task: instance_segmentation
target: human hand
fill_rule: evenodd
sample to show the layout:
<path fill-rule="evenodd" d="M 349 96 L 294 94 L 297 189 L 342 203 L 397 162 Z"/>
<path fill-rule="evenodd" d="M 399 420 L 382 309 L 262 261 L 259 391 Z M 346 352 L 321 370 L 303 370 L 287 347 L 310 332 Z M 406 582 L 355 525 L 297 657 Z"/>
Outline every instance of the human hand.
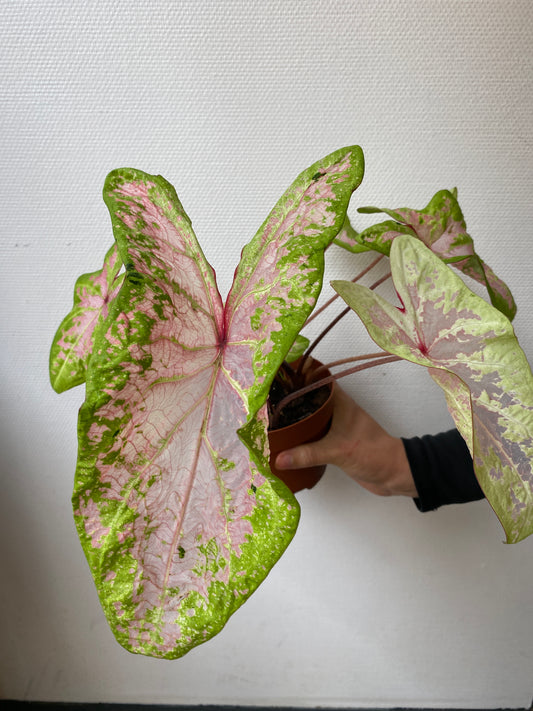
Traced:
<path fill-rule="evenodd" d="M 302 445 L 280 453 L 275 460 L 276 467 L 280 469 L 300 468 L 330 463 L 340 467 L 350 477 L 368 491 L 381 496 L 401 495 L 416 498 L 417 492 L 402 441 L 388 434 L 368 413 L 355 403 L 351 397 L 335 383 L 334 390 L 334 409 L 331 427 L 327 435 L 318 441 Z"/>

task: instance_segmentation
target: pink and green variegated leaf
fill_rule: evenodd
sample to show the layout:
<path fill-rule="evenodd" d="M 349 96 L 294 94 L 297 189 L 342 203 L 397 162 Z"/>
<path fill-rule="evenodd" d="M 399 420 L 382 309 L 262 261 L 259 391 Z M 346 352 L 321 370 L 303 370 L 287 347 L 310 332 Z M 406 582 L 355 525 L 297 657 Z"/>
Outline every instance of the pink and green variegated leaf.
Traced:
<path fill-rule="evenodd" d="M 420 211 L 407 208 L 390 209 L 374 207 L 363 207 L 358 209 L 359 212 L 369 214 L 382 212 L 392 217 L 394 221 L 385 223 L 391 229 L 376 231 L 376 226 L 372 226 L 359 235 L 359 239 L 364 243 L 369 245 L 375 242 L 380 251 L 390 251 L 391 242 L 396 235 L 395 230 L 400 234 L 412 234 L 419 239 L 444 261 L 449 262 L 456 262 L 474 254 L 473 240 L 466 231 L 466 226 L 462 212 L 458 203 L 456 191 L 441 190 L 435 194 L 426 207 Z M 410 230 L 399 229 L 400 226 Z"/>
<path fill-rule="evenodd" d="M 322 279 L 322 252 L 341 226 L 351 193 L 360 182 L 363 168 L 359 148 L 349 148 L 331 155 L 302 174 L 288 190 L 243 255 L 225 309 L 216 286 L 214 273 L 202 254 L 189 221 L 172 186 L 162 178 L 126 168 L 109 174 L 103 194 L 111 215 L 115 237 L 126 268 L 126 278 L 103 329 L 98 330 L 88 372 L 86 400 L 80 412 L 78 462 L 73 500 L 77 527 L 106 614 L 117 640 L 131 652 L 174 659 L 215 635 L 266 576 L 293 537 L 299 519 L 299 506 L 290 491 L 269 472 L 266 401 L 268 386 L 313 304 Z"/>
<path fill-rule="evenodd" d="M 400 223 L 389 220 L 372 226 L 359 233 L 352 233 L 356 236 L 348 236 L 344 233 L 342 239 L 337 238 L 334 243 L 343 247 L 349 251 L 353 252 L 373 250 L 389 256 L 391 245 L 393 239 L 402 234 L 407 234 L 416 236 L 411 228 Z M 359 244 L 359 249 L 355 246 Z"/>
<path fill-rule="evenodd" d="M 359 253 L 369 251 L 373 248 L 364 244 L 359 241 L 359 234 L 353 227 L 347 215 L 341 230 L 335 239 L 334 243 L 353 253 Z"/>
<path fill-rule="evenodd" d="M 324 264 L 324 252 L 342 228 L 351 194 L 360 183 L 364 173 L 364 160 L 362 150 L 357 146 L 338 150 L 303 172 L 281 198 L 250 243 L 244 248 L 226 304 L 227 338 L 229 343 L 248 343 L 253 382 L 247 383 L 250 409 L 256 411 L 266 400 L 271 383 L 280 365 L 314 306 L 322 288 Z"/>
<path fill-rule="evenodd" d="M 402 236 L 393 242 L 391 250 L 391 267 L 393 280 L 402 305 L 398 309 L 367 288 L 348 282 L 333 282 L 334 288 L 359 315 L 374 340 L 384 349 L 408 360 L 428 367 L 431 375 L 444 390 L 455 423 L 471 450 L 475 469 L 480 485 L 503 525 L 509 543 L 518 541 L 533 533 L 533 377 L 527 360 L 517 341 L 510 321 L 500 312 L 468 289 L 462 280 L 415 238 Z"/>
<path fill-rule="evenodd" d="M 419 211 L 408 208 L 401 208 L 393 210 L 371 207 L 359 208 L 359 212 L 368 214 L 382 212 L 394 219 L 370 227 L 356 235 L 356 241 L 360 244 L 385 254 L 390 252 L 392 241 L 401 234 L 411 234 L 419 239 L 445 262 L 451 264 L 466 275 L 486 286 L 492 304 L 512 320 L 516 312 L 516 306 L 510 291 L 506 284 L 500 280 L 475 252 L 472 238 L 467 232 L 464 218 L 457 200 L 457 191 L 442 190 L 436 193 L 425 208 Z"/>
<path fill-rule="evenodd" d="M 75 285 L 73 308 L 63 320 L 55 334 L 50 353 L 49 370 L 51 384 L 55 391 L 60 393 L 85 382 L 86 377 L 87 363 L 93 349 L 94 331 L 107 317 L 110 303 L 118 293 L 123 279 L 123 274 L 119 274 L 122 263 L 114 244 L 105 256 L 104 264 L 101 270 L 80 276 Z"/>
<path fill-rule="evenodd" d="M 443 390 L 449 411 L 451 413 L 457 428 L 463 437 L 471 453 L 473 452 L 472 409 L 471 393 L 469 387 L 456 375 L 450 371 L 436 368 L 429 368 L 428 371 L 432 378 Z"/>

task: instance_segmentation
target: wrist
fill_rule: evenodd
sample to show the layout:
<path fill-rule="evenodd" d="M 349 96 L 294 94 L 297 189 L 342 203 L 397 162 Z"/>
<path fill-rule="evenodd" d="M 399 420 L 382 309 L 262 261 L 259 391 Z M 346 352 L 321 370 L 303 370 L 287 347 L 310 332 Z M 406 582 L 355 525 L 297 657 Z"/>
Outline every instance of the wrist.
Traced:
<path fill-rule="evenodd" d="M 418 494 L 403 442 L 400 438 L 391 438 L 390 453 L 389 461 L 390 467 L 390 472 L 387 483 L 387 488 L 390 496 L 406 496 L 412 498 L 416 498 Z"/>

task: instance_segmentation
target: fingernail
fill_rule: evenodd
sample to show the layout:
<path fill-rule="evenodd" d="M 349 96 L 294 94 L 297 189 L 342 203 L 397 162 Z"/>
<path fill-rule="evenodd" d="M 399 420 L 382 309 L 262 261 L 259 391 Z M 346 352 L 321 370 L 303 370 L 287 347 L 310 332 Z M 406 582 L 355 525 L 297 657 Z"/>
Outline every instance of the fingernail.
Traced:
<path fill-rule="evenodd" d="M 288 452 L 281 452 L 277 457 L 275 461 L 276 467 L 280 469 L 286 469 L 291 467 L 292 463 L 292 455 Z"/>

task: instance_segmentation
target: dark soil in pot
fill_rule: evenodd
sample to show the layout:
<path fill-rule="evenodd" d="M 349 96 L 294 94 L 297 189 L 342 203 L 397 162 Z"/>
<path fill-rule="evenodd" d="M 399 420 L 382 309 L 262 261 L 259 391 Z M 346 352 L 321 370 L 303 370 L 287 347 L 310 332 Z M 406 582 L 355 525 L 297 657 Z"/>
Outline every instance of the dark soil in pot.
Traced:
<path fill-rule="evenodd" d="M 276 429 L 287 427 L 300 421 L 311 415 L 321 408 L 328 398 L 332 389 L 325 385 L 302 396 L 297 398 L 284 407 L 280 414 L 276 424 Z M 274 382 L 270 392 L 269 398 L 272 406 L 276 407 L 279 403 L 288 393 L 286 389 L 278 382 Z"/>
<path fill-rule="evenodd" d="M 277 428 L 269 430 L 270 456 L 270 467 L 273 473 L 285 483 L 293 493 L 315 486 L 324 473 L 326 466 L 324 465 L 303 469 L 277 470 L 273 464 L 279 452 L 305 443 L 319 440 L 328 432 L 333 412 L 333 403 L 332 398 L 333 384 L 329 383 L 298 398 L 287 405 L 280 414 L 277 423 Z M 307 371 L 305 380 L 307 384 L 328 376 L 330 372 L 322 370 L 315 376 L 314 372 L 322 365 L 317 361 L 313 360 L 311 366 Z M 277 404 L 287 393 L 286 389 L 276 382 L 271 389 L 270 400 L 272 405 Z"/>

